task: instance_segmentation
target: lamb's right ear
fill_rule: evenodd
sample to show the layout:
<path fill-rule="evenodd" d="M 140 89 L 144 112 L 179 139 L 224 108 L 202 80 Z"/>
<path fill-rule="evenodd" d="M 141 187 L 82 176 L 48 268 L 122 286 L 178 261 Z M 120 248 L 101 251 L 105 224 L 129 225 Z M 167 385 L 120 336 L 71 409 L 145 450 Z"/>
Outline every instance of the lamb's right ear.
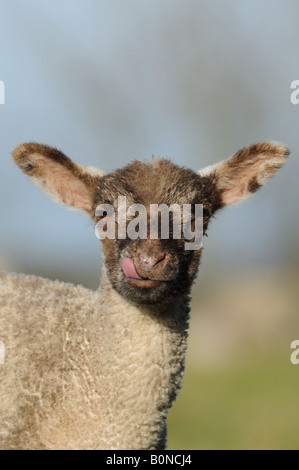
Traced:
<path fill-rule="evenodd" d="M 209 178 L 212 182 L 219 199 L 217 208 L 225 206 L 243 201 L 265 184 L 284 164 L 290 152 L 285 146 L 271 142 L 263 142 L 244 148 L 228 159 L 215 165 L 205 168 L 198 172 L 200 176 Z"/>
<path fill-rule="evenodd" d="M 79 210 L 83 210 L 93 216 L 93 210 L 92 205 L 94 192 L 99 180 L 103 173 L 93 168 L 86 168 L 74 162 L 57 149 L 44 145 L 33 143 L 26 143 L 17 147 L 12 154 L 16 163 L 32 180 L 38 186 L 57 201 Z"/>

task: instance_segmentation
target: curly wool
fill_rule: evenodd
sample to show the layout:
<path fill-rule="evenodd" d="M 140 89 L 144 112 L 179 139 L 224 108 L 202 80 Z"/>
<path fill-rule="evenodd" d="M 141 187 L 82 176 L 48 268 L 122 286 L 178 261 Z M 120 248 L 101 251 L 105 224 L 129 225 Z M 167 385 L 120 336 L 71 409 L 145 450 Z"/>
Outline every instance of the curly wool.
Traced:
<path fill-rule="evenodd" d="M 188 299 L 184 299 L 176 305 L 148 310 L 126 302 L 111 287 L 104 273 L 101 285 L 101 293 L 64 283 L 51 281 L 32 276 L 0 273 L 0 338 L 5 346 L 5 364 L 0 366 L 0 449 L 163 449 L 166 445 L 166 422 L 167 412 L 181 385 L 183 375 L 188 323 Z"/>

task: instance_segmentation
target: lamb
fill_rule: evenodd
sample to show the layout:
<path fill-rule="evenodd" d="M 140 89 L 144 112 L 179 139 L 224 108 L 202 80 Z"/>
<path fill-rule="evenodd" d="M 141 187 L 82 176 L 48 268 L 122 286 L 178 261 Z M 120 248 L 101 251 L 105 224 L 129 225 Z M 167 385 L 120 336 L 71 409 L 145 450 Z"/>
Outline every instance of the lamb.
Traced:
<path fill-rule="evenodd" d="M 25 275 L 0 273 L 0 341 L 5 347 L 5 361 L 0 366 L 0 449 L 59 449 L 160 450 L 165 449 L 167 441 L 166 421 L 168 412 L 182 385 L 188 331 L 190 292 L 197 273 L 202 247 L 195 250 L 184 250 L 184 239 L 144 238 L 102 239 L 104 263 L 100 288 L 96 293 L 82 287 Z M 207 231 L 209 222 L 216 212 L 225 206 L 243 201 L 258 189 L 282 167 L 289 153 L 287 148 L 279 144 L 266 142 L 244 148 L 229 159 L 195 173 L 161 158 L 148 162 L 134 161 L 125 167 L 105 175 L 99 170 L 76 164 L 57 149 L 34 143 L 21 144 L 13 153 L 14 160 L 24 173 L 53 198 L 67 206 L 87 213 L 96 225 L 102 219 L 96 208 L 104 204 L 111 204 L 117 213 L 118 196 L 126 196 L 127 204 L 138 203 L 148 208 L 150 204 L 203 205 L 203 234 Z"/>

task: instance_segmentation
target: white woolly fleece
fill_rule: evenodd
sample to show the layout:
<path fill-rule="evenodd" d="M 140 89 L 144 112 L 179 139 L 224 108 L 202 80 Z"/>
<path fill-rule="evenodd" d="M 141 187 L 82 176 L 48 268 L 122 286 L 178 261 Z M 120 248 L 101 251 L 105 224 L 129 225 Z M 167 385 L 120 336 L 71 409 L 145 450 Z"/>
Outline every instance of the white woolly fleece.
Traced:
<path fill-rule="evenodd" d="M 33 276 L 0 273 L 0 340 L 5 344 L 5 364 L 0 366 L 0 449 L 164 449 L 166 444 L 166 415 L 181 385 L 183 375 L 189 313 L 188 298 L 162 308 L 140 308 L 124 300 L 111 287 L 104 272 L 99 294 L 70 284 L 50 281 Z"/>

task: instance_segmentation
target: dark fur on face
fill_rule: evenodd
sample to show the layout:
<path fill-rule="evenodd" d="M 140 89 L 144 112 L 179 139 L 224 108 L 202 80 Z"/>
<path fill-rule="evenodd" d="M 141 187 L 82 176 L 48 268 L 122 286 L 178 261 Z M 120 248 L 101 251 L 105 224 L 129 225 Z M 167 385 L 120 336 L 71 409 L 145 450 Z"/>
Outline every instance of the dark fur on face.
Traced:
<path fill-rule="evenodd" d="M 113 286 L 121 295 L 134 302 L 146 304 L 161 303 L 166 303 L 184 294 L 189 294 L 193 282 L 196 276 L 201 254 L 201 249 L 192 251 L 185 250 L 185 239 L 173 239 L 170 229 L 170 239 L 148 240 L 132 240 L 128 238 L 124 240 L 103 240 L 104 258 L 108 276 Z M 117 214 L 118 196 L 126 196 L 128 205 L 135 203 L 142 204 L 149 210 L 150 204 L 179 204 L 182 208 L 184 204 L 204 204 L 204 231 L 205 233 L 212 214 L 221 206 L 220 197 L 210 177 L 201 177 L 191 170 L 179 167 L 165 159 L 159 159 L 150 163 L 142 163 L 137 161 L 100 179 L 93 205 L 94 209 L 101 204 L 112 204 Z M 123 258 L 131 258 L 138 274 L 145 281 L 127 279 L 120 263 Z M 158 263 L 150 272 L 145 272 L 140 261 L 140 253 L 151 258 L 164 256 L 163 261 Z"/>

